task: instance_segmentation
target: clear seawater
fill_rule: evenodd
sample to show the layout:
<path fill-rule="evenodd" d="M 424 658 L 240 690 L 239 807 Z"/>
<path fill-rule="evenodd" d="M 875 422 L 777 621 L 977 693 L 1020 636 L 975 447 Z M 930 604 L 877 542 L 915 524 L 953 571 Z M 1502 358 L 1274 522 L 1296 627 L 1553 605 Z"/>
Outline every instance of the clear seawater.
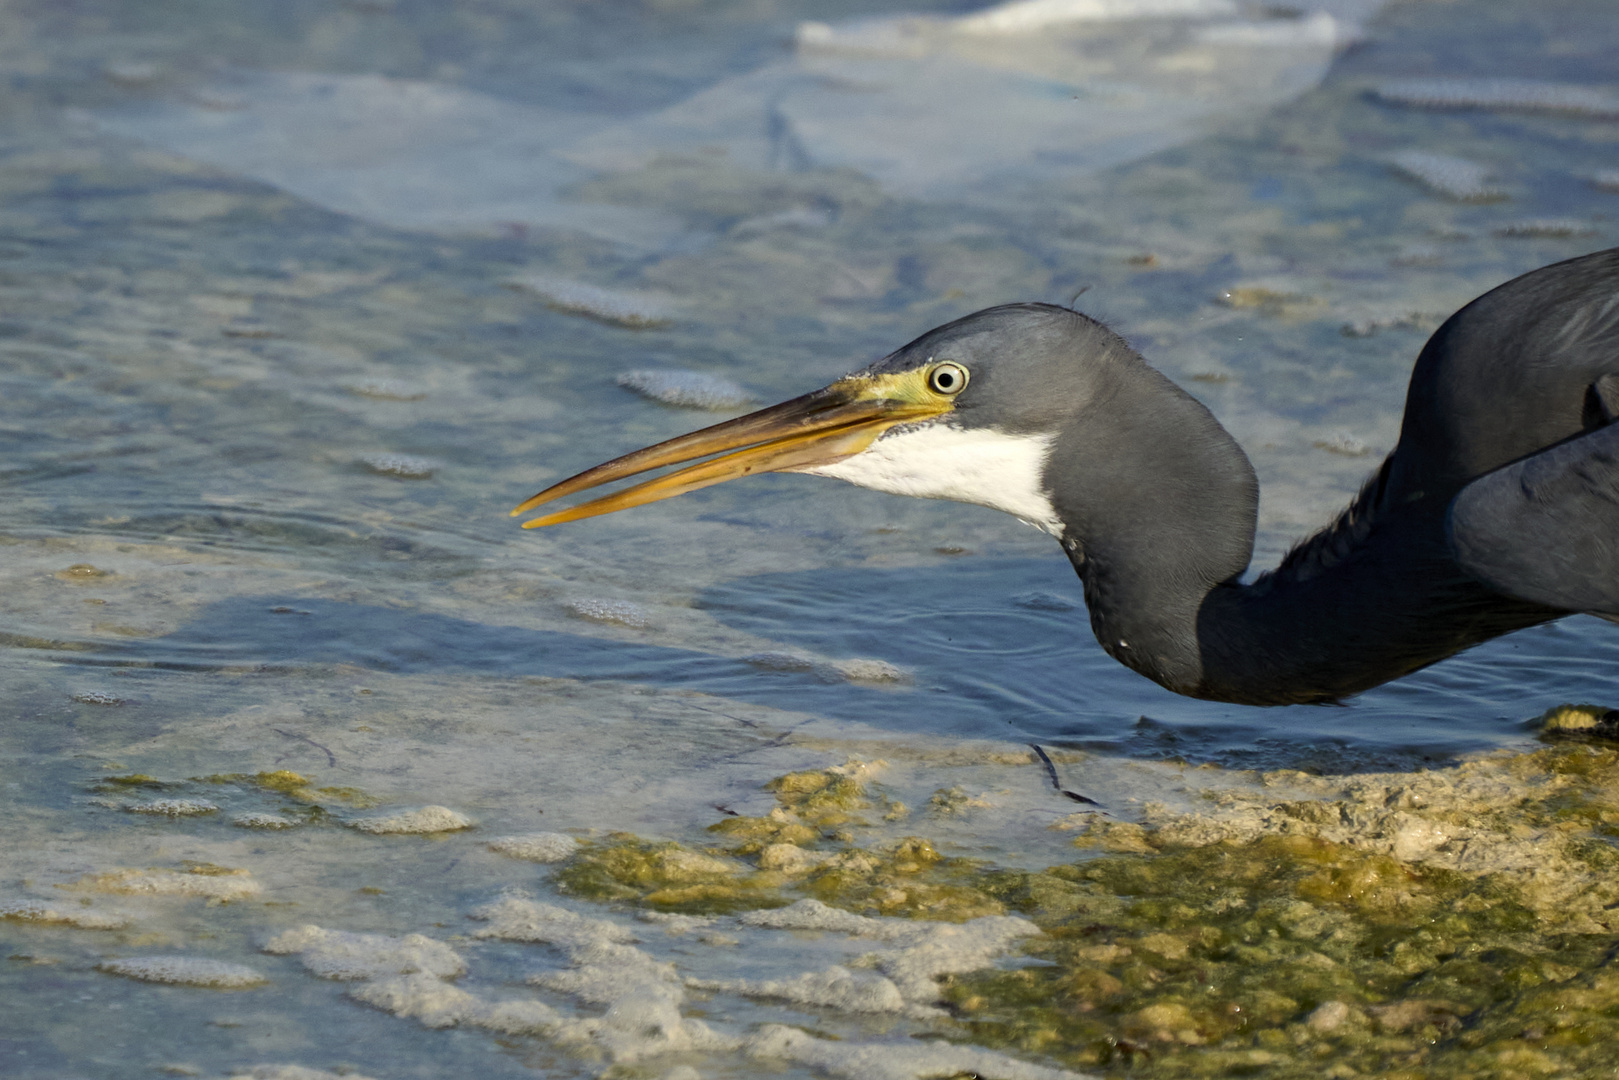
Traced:
<path fill-rule="evenodd" d="M 1619 243 L 1619 196 L 1588 177 L 1619 168 L 1619 123 L 1610 115 L 1400 107 L 1371 92 L 1390 78 L 1498 76 L 1619 87 L 1619 22 L 1607 0 L 1324 3 L 1356 36 L 1333 47 L 1196 44 L 1197 23 L 1144 19 L 1099 24 L 1028 53 L 945 54 L 925 71 L 867 52 L 794 59 L 800 23 L 849 28 L 906 10 L 959 17 L 971 4 L 829 0 L 103 2 L 6 4 L 0 31 L 0 769 L 0 898 L 77 902 L 87 874 L 198 863 L 249 869 L 265 891 L 251 903 L 97 897 L 139 916 L 119 935 L 0 921 L 0 1075 L 35 1078 L 226 1074 L 266 1061 L 389 1077 L 596 1075 L 603 1060 L 473 1028 L 431 1029 L 368 1007 L 260 945 L 286 926 L 454 936 L 471 908 L 515 885 L 554 899 L 542 868 L 489 854 L 487 837 L 538 830 L 693 840 L 723 805 L 769 807 L 759 785 L 790 770 L 912 752 L 913 788 L 1009 785 L 1005 814 L 946 829 L 952 849 L 1013 866 L 1060 860 L 1067 848 L 1044 826 L 1072 810 L 1035 767 L 994 772 L 994 754 L 1035 743 L 1067 751 L 1062 780 L 1127 816 L 1131 800 L 1173 799 L 1185 768 L 1413 769 L 1532 739 L 1534 717 L 1563 701 L 1619 702 L 1619 631 L 1584 617 L 1516 634 L 1335 707 L 1262 710 L 1181 700 L 1112 663 L 1091 639 L 1077 580 L 1051 539 L 987 509 L 893 498 L 807 477 L 767 476 L 602 519 L 524 533 L 505 512 L 541 487 L 601 460 L 731 415 L 663 405 L 616 385 L 628 370 L 696 371 L 736 381 L 760 404 L 809 391 L 955 316 L 1010 300 L 1078 301 L 1211 407 L 1252 456 L 1264 487 L 1257 567 L 1330 518 L 1394 442 L 1411 360 L 1445 313 L 1532 267 Z M 332 826 L 271 833 L 233 827 L 250 796 L 193 818 L 121 811 L 98 779 L 140 773 L 201 798 L 186 778 L 283 769 L 399 807 L 442 804 L 478 820 L 477 831 L 433 838 L 372 836 Z M 95 970 L 105 957 L 199 955 L 257 967 L 272 984 L 237 992 L 133 982 Z M 560 309 L 512 280 L 527 274 L 667 298 L 669 322 L 641 329 Z M 1014 116 L 1081 99 L 1133 111 L 1122 129 L 1060 146 Z M 1484 165 L 1498 198 L 1452 199 L 1388 164 L 1413 149 Z M 968 100 L 1015 114 L 1003 127 L 928 126 Z M 697 1054 L 643 1069 L 748 1076 L 747 1060 Z M 696 955 L 692 971 L 768 970 L 749 938 L 723 961 Z M 708 1021 L 742 1026 L 791 1009 L 714 1002 Z M 489 951 L 482 978 L 521 983 L 522 959 Z"/>

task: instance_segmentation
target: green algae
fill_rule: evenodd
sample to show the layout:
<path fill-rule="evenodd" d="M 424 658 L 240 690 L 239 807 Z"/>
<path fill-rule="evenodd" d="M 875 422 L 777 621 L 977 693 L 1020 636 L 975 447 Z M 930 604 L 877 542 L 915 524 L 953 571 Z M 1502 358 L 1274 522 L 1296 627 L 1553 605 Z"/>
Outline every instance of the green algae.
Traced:
<path fill-rule="evenodd" d="M 555 880 L 562 891 L 598 901 L 633 901 L 658 910 L 686 913 L 721 913 L 786 904 L 774 887 L 779 876 L 754 872 L 746 864 L 690 849 L 675 843 L 645 841 L 631 834 L 620 833 L 609 836 L 605 844 L 586 846 L 560 870 Z"/>
<path fill-rule="evenodd" d="M 953 921 L 1006 912 L 1028 917 L 1045 932 L 1023 948 L 1031 965 L 947 976 L 940 987 L 952 1016 L 939 1035 L 1095 1072 L 1145 1077 L 1400 1077 L 1449 1080 L 1609 1075 L 1619 1024 L 1619 849 L 1608 839 L 1619 820 L 1619 750 L 1564 741 L 1525 754 L 1502 754 L 1436 772 L 1335 778 L 1280 772 L 1259 777 L 1259 788 L 1211 792 L 1207 810 L 1184 815 L 1151 806 L 1140 823 L 1082 814 L 1081 858 L 1041 870 L 1009 869 L 947 856 L 922 836 L 860 846 L 848 834 L 868 827 L 852 812 L 889 801 L 853 767 L 786 774 L 766 785 L 779 805 L 765 816 L 728 818 L 709 827 L 716 845 L 699 849 L 620 833 L 581 851 L 558 875 L 563 890 L 592 899 L 696 914 L 776 906 L 809 896 L 851 912 Z M 965 800 L 941 788 L 933 811 L 956 814 Z"/>
<path fill-rule="evenodd" d="M 96 790 L 113 790 L 137 788 L 160 789 L 174 786 L 146 774 L 137 773 L 122 775 L 101 777 L 98 784 L 103 785 Z"/>
<path fill-rule="evenodd" d="M 1147 1077 L 1215 1076 L 1496 1078 L 1607 1074 L 1619 1033 L 1619 970 L 1606 914 L 1613 903 L 1614 846 L 1593 833 L 1619 806 L 1619 753 L 1582 746 L 1560 746 L 1476 763 L 1406 785 L 1405 824 L 1454 829 L 1466 842 L 1425 848 L 1420 858 L 1396 857 L 1401 838 L 1379 836 L 1388 819 L 1372 816 L 1341 840 L 1320 835 L 1364 814 L 1370 797 L 1271 802 L 1263 827 L 1199 831 L 1173 814 L 1142 825 L 1096 820 L 1079 843 L 1104 852 L 1089 861 L 1034 872 L 998 871 L 982 886 L 1047 932 L 1026 950 L 1041 966 L 957 975 L 945 990 L 970 1042 L 1048 1056 L 1067 1065 Z M 1367 783 L 1361 791 L 1389 802 L 1387 791 Z M 1448 864 L 1471 862 L 1490 869 L 1473 873 Z M 1478 802 L 1486 790 L 1500 797 L 1494 806 Z M 1472 860 L 1463 857 L 1469 844 L 1484 849 Z"/>
<path fill-rule="evenodd" d="M 266 771 L 268 772 L 216 774 L 192 778 L 193 782 L 251 787 L 277 794 L 317 807 L 324 803 L 337 802 L 353 808 L 365 809 L 381 805 L 382 800 L 358 788 L 342 786 L 315 787 L 312 780 L 289 770 Z"/>
<path fill-rule="evenodd" d="M 909 837 L 881 848 L 855 847 L 850 829 L 869 827 L 851 812 L 871 806 L 874 799 L 862 777 L 867 767 L 855 765 L 786 774 L 763 785 L 779 803 L 767 816 L 732 816 L 708 827 L 721 843 L 701 851 L 670 842 L 657 842 L 622 833 L 608 837 L 606 843 L 586 846 L 557 873 L 556 881 L 563 891 L 595 900 L 628 902 L 677 913 L 708 914 L 780 906 L 808 897 L 847 910 L 871 914 L 956 921 L 1005 912 L 1003 904 L 973 882 L 984 870 L 976 861 L 945 857 L 925 838 Z"/>

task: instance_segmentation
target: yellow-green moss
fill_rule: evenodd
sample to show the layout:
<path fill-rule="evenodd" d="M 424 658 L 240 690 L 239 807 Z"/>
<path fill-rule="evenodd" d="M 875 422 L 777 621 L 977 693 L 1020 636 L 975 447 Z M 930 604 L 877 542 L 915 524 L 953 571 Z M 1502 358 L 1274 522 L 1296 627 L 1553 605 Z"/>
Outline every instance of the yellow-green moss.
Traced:
<path fill-rule="evenodd" d="M 337 786 L 313 787 L 314 781 L 290 770 L 278 770 L 256 773 L 238 773 L 216 774 L 193 778 L 194 782 L 214 784 L 229 784 L 272 792 L 317 807 L 322 803 L 338 802 L 354 808 L 370 808 L 381 804 L 382 800 L 358 788 Z"/>
<path fill-rule="evenodd" d="M 629 900 L 667 911 L 711 913 L 775 906 L 787 902 L 772 890 L 777 876 L 750 872 L 750 866 L 689 849 L 678 844 L 645 841 L 631 834 L 617 833 L 609 837 L 606 844 L 585 846 L 557 875 L 556 882 L 563 891 L 598 901 Z"/>
<path fill-rule="evenodd" d="M 1281 1080 L 1365 1077 L 1445 1080 L 1607 1076 L 1619 1034 L 1619 846 L 1619 750 L 1577 741 L 1463 766 L 1453 774 L 1403 774 L 1356 795 L 1353 778 L 1342 778 L 1340 795 L 1293 799 L 1253 795 L 1265 813 L 1232 825 L 1215 812 L 1178 821 L 1114 822 L 1098 816 L 1077 843 L 1090 850 L 1081 860 L 1036 871 L 1001 869 L 943 855 L 924 837 L 860 846 L 826 817 L 887 800 L 844 770 L 792 773 L 768 784 L 779 805 L 767 816 L 727 818 L 709 830 L 719 847 L 706 853 L 620 834 L 579 854 L 560 876 L 580 895 L 694 912 L 770 906 L 809 896 L 852 912 L 947 920 L 1011 911 L 1032 919 L 1046 932 L 1025 946 L 1036 965 L 956 975 L 943 983 L 958 1041 L 1004 1049 L 1082 1070 L 1149 1080 L 1235 1076 Z M 1488 873 L 1424 856 L 1440 847 L 1401 847 L 1396 833 L 1410 823 L 1448 835 L 1468 835 Z M 934 806 L 954 810 L 960 801 L 946 790 Z"/>
<path fill-rule="evenodd" d="M 1585 933 L 1588 901 L 1546 906 L 1529 869 L 1478 874 L 1397 859 L 1368 842 L 1363 846 L 1306 835 L 1268 834 L 1195 846 L 1174 843 L 1162 829 L 1103 821 L 1083 841 L 1108 852 L 1086 862 L 1034 872 L 1001 871 L 986 875 L 979 885 L 1047 930 L 1028 950 L 1043 966 L 971 973 L 948 980 L 947 993 L 971 1042 L 1048 1056 L 1068 1066 L 1166 1078 L 1241 1075 L 1286 1078 L 1402 1075 L 1427 1079 L 1602 1075 L 1619 1043 L 1619 980 L 1610 933 Z M 1526 785 L 1499 810 L 1520 831 L 1553 824 L 1578 805 L 1580 822 L 1600 823 L 1619 808 L 1619 754 L 1585 747 L 1555 747 L 1519 756 L 1500 768 Z M 1607 842 L 1548 843 L 1539 873 L 1563 871 L 1571 860 L 1596 858 L 1606 868 L 1616 853 Z M 1273 808 L 1297 821 L 1337 819 L 1343 806 L 1275 803 Z M 1443 807 L 1432 809 L 1434 821 L 1453 816 Z"/>
<path fill-rule="evenodd" d="M 135 773 L 123 775 L 101 777 L 99 783 L 111 789 L 144 788 L 160 789 L 172 786 L 146 774 Z"/>

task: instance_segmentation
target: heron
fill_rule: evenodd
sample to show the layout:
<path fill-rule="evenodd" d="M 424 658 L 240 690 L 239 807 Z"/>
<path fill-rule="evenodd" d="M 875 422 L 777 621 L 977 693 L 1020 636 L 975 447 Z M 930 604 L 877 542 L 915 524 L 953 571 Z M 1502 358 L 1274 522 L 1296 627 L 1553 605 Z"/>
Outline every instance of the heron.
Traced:
<path fill-rule="evenodd" d="M 1260 706 L 1337 702 L 1495 637 L 1579 612 L 1619 619 L 1619 248 L 1535 269 L 1480 296 L 1448 318 L 1422 347 L 1409 384 L 1398 444 L 1334 521 L 1294 546 L 1275 568 L 1250 577 L 1260 487 L 1248 456 L 1206 407 L 1149 364 L 1117 332 L 1068 306 L 1019 302 L 985 309 L 929 331 L 869 366 L 800 397 L 615 458 L 561 481 L 520 504 L 514 517 L 564 497 L 669 466 L 685 467 L 526 522 L 524 528 L 553 525 L 634 507 L 760 472 L 794 472 L 836 478 L 883 492 L 982 505 L 1012 514 L 1055 537 L 1081 579 L 1092 632 L 1108 655 L 1172 691 L 1197 698 Z"/>

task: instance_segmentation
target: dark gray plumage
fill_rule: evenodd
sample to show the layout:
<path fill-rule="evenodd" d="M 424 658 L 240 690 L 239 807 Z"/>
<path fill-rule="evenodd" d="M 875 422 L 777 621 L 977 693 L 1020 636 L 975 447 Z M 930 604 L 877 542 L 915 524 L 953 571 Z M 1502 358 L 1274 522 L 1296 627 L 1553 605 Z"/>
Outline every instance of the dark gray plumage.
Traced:
<path fill-rule="evenodd" d="M 930 355 L 962 360 L 974 374 L 947 423 L 1057 434 L 1044 476 L 1065 527 L 1062 543 L 1084 584 L 1093 630 L 1110 655 L 1174 691 L 1192 696 L 1259 705 L 1334 701 L 1411 672 L 1480 642 L 1575 611 L 1614 612 L 1619 606 L 1619 426 L 1612 426 L 1619 383 L 1619 249 L 1545 267 L 1501 286 L 1456 313 L 1427 342 L 1413 372 L 1399 444 L 1334 524 L 1299 544 L 1275 570 L 1241 584 L 1252 550 L 1259 487 L 1245 454 L 1205 408 L 1148 365 L 1117 335 L 1082 315 L 1049 305 L 1016 305 L 984 311 L 931 332 L 875 365 L 873 371 L 901 371 Z"/>
<path fill-rule="evenodd" d="M 543 526 L 620 509 L 762 471 L 812 471 L 895 492 L 981 503 L 1016 513 L 1056 533 L 1082 581 L 1094 634 L 1111 656 L 1174 691 L 1197 697 L 1258 705 L 1332 702 L 1411 672 L 1491 638 L 1577 611 L 1619 616 L 1619 248 L 1551 265 L 1506 283 L 1456 312 L 1428 341 L 1414 366 L 1398 445 L 1335 523 L 1299 544 L 1276 569 L 1244 584 L 1254 538 L 1259 489 L 1249 460 L 1207 409 L 1151 367 L 1118 335 L 1075 310 L 1043 304 L 1015 304 L 981 311 L 931 331 L 867 369 L 800 398 L 615 459 L 554 485 L 513 512 L 652 469 L 708 457 L 697 465 L 528 523 Z"/>

